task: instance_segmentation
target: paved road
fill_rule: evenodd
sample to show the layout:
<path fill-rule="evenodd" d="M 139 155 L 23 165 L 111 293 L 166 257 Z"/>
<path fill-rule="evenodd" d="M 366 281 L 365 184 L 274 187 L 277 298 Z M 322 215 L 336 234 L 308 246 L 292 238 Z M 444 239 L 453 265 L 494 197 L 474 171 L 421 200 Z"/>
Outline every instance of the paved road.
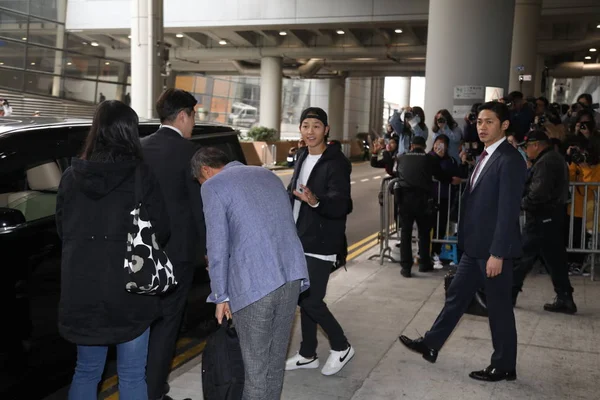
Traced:
<path fill-rule="evenodd" d="M 352 196 L 354 208 L 352 213 L 348 216 L 347 231 L 348 244 L 349 246 L 374 233 L 379 229 L 379 207 L 377 198 L 382 178 L 386 176 L 385 170 L 372 168 L 368 162 L 353 163 L 353 171 L 351 176 L 352 190 Z M 281 179 L 284 185 L 288 185 L 292 175 L 292 171 L 281 171 L 276 173 Z"/>

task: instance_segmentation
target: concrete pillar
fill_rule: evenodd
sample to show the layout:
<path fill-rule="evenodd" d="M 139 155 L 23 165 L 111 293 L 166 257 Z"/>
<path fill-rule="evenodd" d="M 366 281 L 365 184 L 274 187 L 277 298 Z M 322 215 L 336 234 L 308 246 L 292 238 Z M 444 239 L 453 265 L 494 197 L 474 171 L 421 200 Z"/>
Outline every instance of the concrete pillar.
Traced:
<path fill-rule="evenodd" d="M 60 97 L 62 85 L 62 78 L 64 62 L 64 53 L 65 25 L 63 24 L 57 24 L 56 39 L 55 46 L 58 50 L 55 52 L 54 67 L 53 72 L 56 76 L 53 77 L 52 92 L 52 96 Z M 66 0 L 57 0 L 56 4 L 57 10 L 57 20 L 61 22 L 66 22 Z"/>
<path fill-rule="evenodd" d="M 128 74 L 128 67 L 126 63 L 120 63 L 118 70 L 118 85 L 115 98 L 120 101 L 124 102 L 125 98 L 127 82 Z"/>
<path fill-rule="evenodd" d="M 514 9 L 514 0 L 507 0 L 492 2 L 477 0 L 430 0 L 429 5 L 428 40 L 426 55 L 425 108 L 426 123 L 429 127 L 436 112 L 441 109 L 448 109 L 452 114 L 455 104 L 455 87 L 465 85 L 498 87 L 506 89 L 508 85 Z M 464 20 L 465 10 L 469 12 L 468 23 L 455 23 Z M 467 99 L 465 103 L 474 103 L 484 99 Z M 456 120 L 462 120 L 464 113 Z M 433 135 L 429 135 L 431 141 Z"/>
<path fill-rule="evenodd" d="M 398 81 L 399 93 L 398 92 L 399 100 L 399 104 L 400 108 L 403 108 L 411 106 L 410 102 L 411 90 L 411 77 L 397 77 Z"/>
<path fill-rule="evenodd" d="M 261 61 L 260 96 L 260 125 L 268 128 L 277 129 L 277 138 L 279 138 L 281 127 L 282 79 L 282 59 L 278 57 L 263 57 Z"/>
<path fill-rule="evenodd" d="M 371 103 L 369 119 L 369 133 L 381 134 L 382 130 L 383 123 L 384 91 L 384 78 L 372 78 L 371 89 Z"/>
<path fill-rule="evenodd" d="M 329 140 L 344 140 L 344 121 L 345 101 L 346 85 L 345 78 L 333 78 L 329 80 L 328 121 L 330 128 Z"/>
<path fill-rule="evenodd" d="M 176 71 L 171 71 L 169 75 L 166 77 L 165 81 L 165 85 L 167 89 L 170 88 L 175 88 L 176 83 L 176 79 L 177 75 Z"/>
<path fill-rule="evenodd" d="M 162 89 L 160 72 L 162 41 L 162 29 L 163 21 L 162 16 L 163 0 L 132 0 L 131 47 L 131 105 L 140 118 L 152 118 L 156 116 L 155 103 Z"/>
<path fill-rule="evenodd" d="M 537 68 L 537 36 L 539 23 L 541 16 L 542 0 L 516 0 L 514 15 L 514 23 L 512 33 L 512 45 L 510 71 L 509 92 L 517 90 L 521 91 L 526 96 L 530 96 L 534 95 L 535 85 L 537 81 L 536 75 L 541 75 Z M 532 75 L 532 80 L 520 82 L 519 75 Z M 521 66 L 525 67 L 523 71 L 516 70 Z"/>

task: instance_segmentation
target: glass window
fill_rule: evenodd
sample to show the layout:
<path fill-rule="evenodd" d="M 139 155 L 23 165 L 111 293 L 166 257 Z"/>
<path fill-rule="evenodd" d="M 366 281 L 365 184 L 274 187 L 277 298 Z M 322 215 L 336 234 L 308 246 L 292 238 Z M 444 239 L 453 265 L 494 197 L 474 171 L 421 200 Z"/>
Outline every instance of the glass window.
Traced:
<path fill-rule="evenodd" d="M 27 17 L 7 11 L 0 9 L 0 37 L 4 37 L 22 41 L 25 42 L 27 41 Z"/>
<path fill-rule="evenodd" d="M 65 98 L 73 100 L 90 102 L 91 103 L 95 102 L 96 90 L 96 81 L 91 81 L 76 79 L 68 78 L 64 78 L 63 87 Z"/>
<path fill-rule="evenodd" d="M 51 95 L 54 81 L 54 76 L 50 75 L 27 72 L 25 76 L 25 92 L 36 93 L 46 95 Z"/>
<path fill-rule="evenodd" d="M 98 82 L 98 86 L 97 103 L 106 100 L 121 100 L 119 95 L 118 88 L 119 85 L 110 83 Z"/>
<path fill-rule="evenodd" d="M 100 60 L 99 73 L 98 79 L 101 80 L 115 82 L 120 82 L 125 80 L 126 68 L 126 64 L 121 62 L 110 60 L 104 60 Z"/>
<path fill-rule="evenodd" d="M 23 69 L 25 60 L 25 44 L 21 43 L 8 41 L 4 41 L 0 40 L 0 67 L 11 67 Z"/>
<path fill-rule="evenodd" d="M 29 11 L 29 0 L 0 0 L 0 7 L 2 7 L 20 12 L 24 13 L 28 13 Z"/>
<path fill-rule="evenodd" d="M 6 69 L 0 69 L 0 87 L 3 87 L 20 91 L 23 90 L 23 75 L 24 75 L 23 71 L 19 71 Z"/>
<path fill-rule="evenodd" d="M 100 59 L 78 54 L 66 52 L 65 55 L 65 59 L 64 66 L 65 76 L 73 77 L 77 78 L 96 79 L 98 74 L 99 65 Z"/>
<path fill-rule="evenodd" d="M 54 21 L 64 22 L 63 20 L 64 16 L 59 16 L 60 13 L 58 9 L 61 5 L 65 8 L 67 0 L 44 1 L 38 0 L 30 0 L 30 14 L 38 16 L 44 18 L 50 19 Z"/>
<path fill-rule="evenodd" d="M 40 47 L 32 46 L 28 46 L 27 54 L 26 69 L 30 70 L 41 71 L 51 73 L 55 73 L 55 59 L 58 52 L 58 57 L 60 57 L 60 51 Z M 56 73 L 60 73 L 60 70 L 57 70 Z"/>
<path fill-rule="evenodd" d="M 64 36 L 64 26 L 57 23 L 39 19 L 30 16 L 29 20 L 28 43 L 35 43 L 58 48 L 62 47 L 61 43 L 57 43 L 57 34 L 60 28 L 63 32 L 62 33 Z"/>

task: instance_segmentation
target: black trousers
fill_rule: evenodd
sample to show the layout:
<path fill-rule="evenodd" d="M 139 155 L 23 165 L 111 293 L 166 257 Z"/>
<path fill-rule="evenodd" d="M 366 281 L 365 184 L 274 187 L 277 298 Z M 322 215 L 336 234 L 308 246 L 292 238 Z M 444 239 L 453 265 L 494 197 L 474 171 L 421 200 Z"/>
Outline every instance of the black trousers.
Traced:
<path fill-rule="evenodd" d="M 562 233 L 564 229 L 565 217 L 564 210 L 561 208 L 547 217 L 527 216 L 527 222 L 523 231 L 523 257 L 515 263 L 513 289 L 516 295 L 522 288 L 526 276 L 540 257 L 551 277 L 555 292 L 560 296 L 574 292 L 568 274 L 567 255 Z"/>
<path fill-rule="evenodd" d="M 326 294 L 327 286 L 333 262 L 326 261 L 307 256 L 306 258 L 310 283 L 309 289 L 302 293 L 299 298 L 299 305 L 301 309 L 301 321 L 302 341 L 299 353 L 306 358 L 311 358 L 316 355 L 316 351 L 318 343 L 317 338 L 317 325 L 320 325 L 328 337 L 332 351 L 342 351 L 348 348 L 348 341 L 341 326 L 332 314 L 323 300 Z"/>
<path fill-rule="evenodd" d="M 501 274 L 493 278 L 486 278 L 486 267 L 487 259 L 476 259 L 463 254 L 457 269 L 456 275 L 447 291 L 445 305 L 431 328 L 424 336 L 424 341 L 427 346 L 437 350 L 441 349 L 469 306 L 477 289 L 484 286 L 486 295 L 490 326 L 494 351 L 491 358 L 491 366 L 503 370 L 514 370 L 516 365 L 517 349 L 517 335 L 511 293 L 513 278 L 513 264 L 511 260 L 504 260 Z"/>
<path fill-rule="evenodd" d="M 174 290 L 161 298 L 161 306 L 162 316 L 151 325 L 146 373 L 149 399 L 153 400 L 160 399 L 168 390 L 167 380 L 171 368 L 171 364 L 175 351 L 175 347 L 189 293 L 192 286 L 195 266 L 191 264 L 179 264 L 175 266 L 178 285 Z"/>
<path fill-rule="evenodd" d="M 428 202 L 430 197 L 422 192 L 414 192 L 403 190 L 401 196 L 399 209 L 401 225 L 401 248 L 400 246 L 401 259 L 400 263 L 403 269 L 409 269 L 413 266 L 412 243 L 412 233 L 414 221 L 416 222 L 418 231 L 420 264 L 427 266 L 431 264 L 430 250 L 431 240 L 430 236 L 432 215 L 428 206 Z"/>

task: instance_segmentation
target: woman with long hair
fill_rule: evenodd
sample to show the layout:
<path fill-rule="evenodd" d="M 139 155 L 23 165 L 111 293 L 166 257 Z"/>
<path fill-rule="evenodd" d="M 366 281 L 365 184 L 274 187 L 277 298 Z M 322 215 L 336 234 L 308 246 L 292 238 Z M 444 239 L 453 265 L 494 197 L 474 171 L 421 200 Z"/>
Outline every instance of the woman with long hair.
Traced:
<path fill-rule="evenodd" d="M 125 290 L 126 276 L 124 269 L 128 236 L 133 226 L 131 213 L 136 205 L 135 192 L 136 179 L 140 179 L 142 188 L 141 201 L 155 230 L 156 242 L 163 245 L 169 237 L 169 221 L 158 182 L 144 163 L 138 132 L 138 117 L 130 107 L 118 101 L 105 101 L 98 106 L 81 155 L 73 159 L 70 167 L 64 172 L 58 191 L 56 217 L 58 233 L 62 241 L 61 290 L 59 309 L 59 332 L 67 340 L 77 345 L 77 362 L 68 400 L 88 400 L 97 398 L 97 387 L 102 375 L 109 345 L 116 345 L 120 398 L 126 400 L 148 400 L 145 372 L 150 325 L 159 315 L 159 297 L 133 294 Z"/>
<path fill-rule="evenodd" d="M 426 141 L 428 137 L 428 129 L 425 123 L 425 117 L 424 110 L 420 107 L 416 106 L 405 109 L 402 114 L 395 112 L 390 120 L 390 123 L 399 138 L 397 155 L 401 155 L 409 151 L 413 136 L 423 137 Z"/>
<path fill-rule="evenodd" d="M 460 162 L 460 147 L 463 140 L 462 131 L 450 113 L 447 109 L 441 109 L 436 114 L 432 126 L 432 130 L 434 134 L 434 140 L 440 135 L 445 135 L 449 140 L 449 144 L 447 150 L 448 155 L 454 159 L 457 163 Z"/>

